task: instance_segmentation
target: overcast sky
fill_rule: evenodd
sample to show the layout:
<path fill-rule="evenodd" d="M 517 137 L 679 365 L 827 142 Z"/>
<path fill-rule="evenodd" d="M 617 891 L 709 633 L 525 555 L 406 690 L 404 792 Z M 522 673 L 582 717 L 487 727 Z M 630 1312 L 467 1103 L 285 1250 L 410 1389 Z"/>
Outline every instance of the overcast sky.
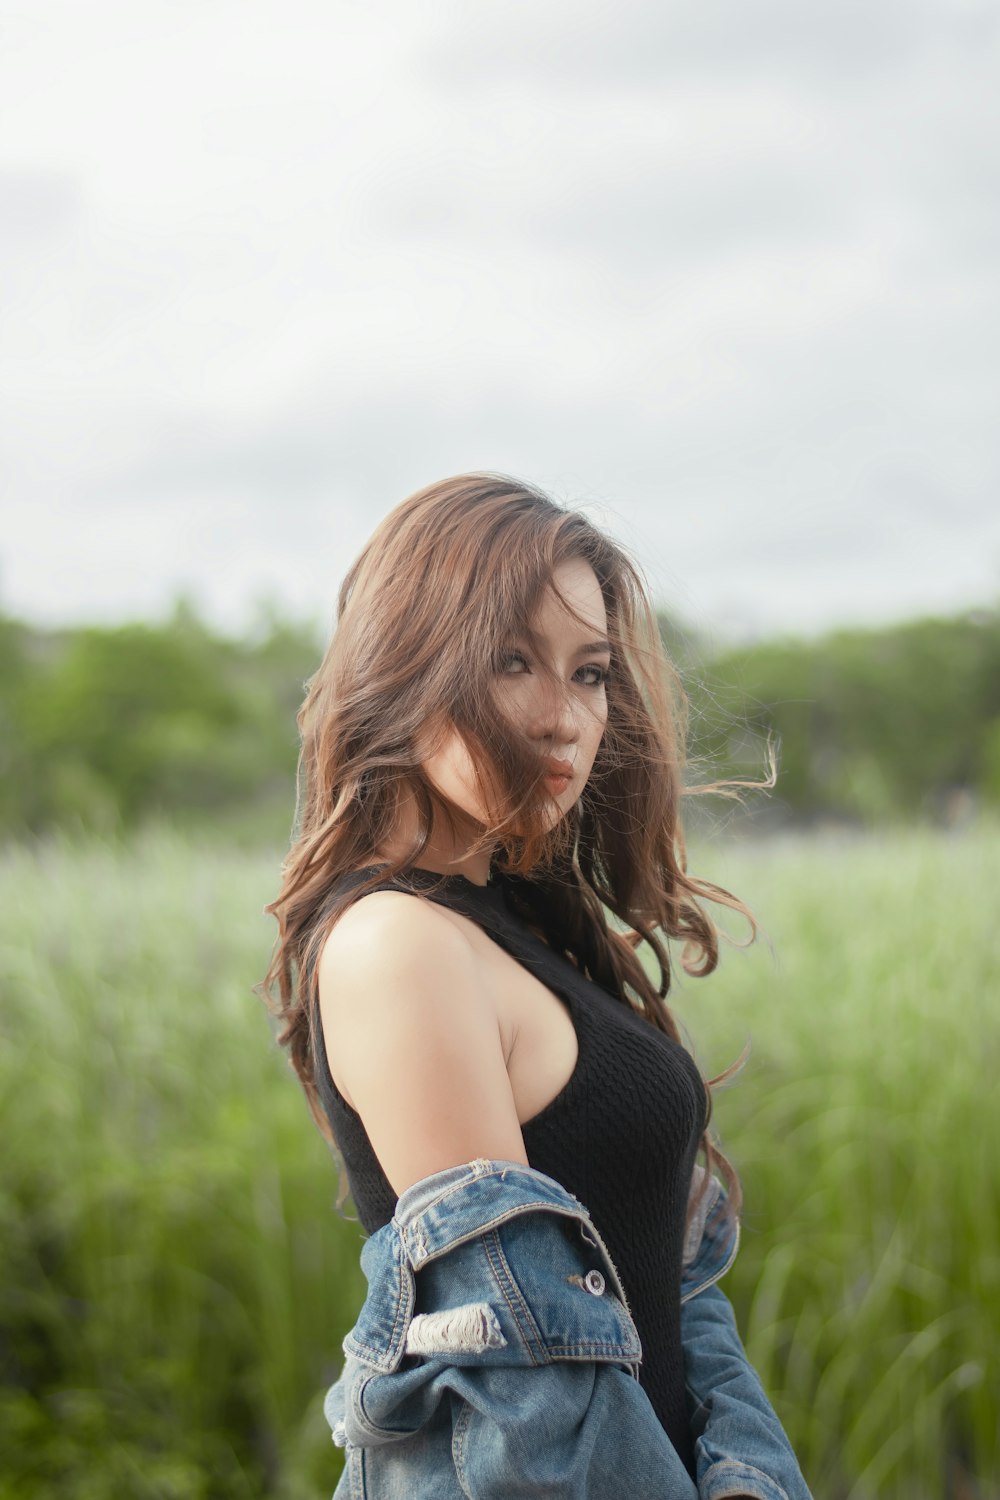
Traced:
<path fill-rule="evenodd" d="M 872 0 L 816 6 L 797 0 L 614 0 L 347 3 L 331 0 L 0 0 L 0 610 L 44 622 L 161 617 L 182 587 L 224 628 L 241 629 L 266 596 L 295 616 L 331 620 L 338 580 L 381 515 L 425 483 L 468 469 L 497 469 L 535 481 L 606 526 L 641 559 L 658 600 L 698 628 L 748 636 L 959 610 L 1000 600 L 1000 11 L 982 0 Z"/>

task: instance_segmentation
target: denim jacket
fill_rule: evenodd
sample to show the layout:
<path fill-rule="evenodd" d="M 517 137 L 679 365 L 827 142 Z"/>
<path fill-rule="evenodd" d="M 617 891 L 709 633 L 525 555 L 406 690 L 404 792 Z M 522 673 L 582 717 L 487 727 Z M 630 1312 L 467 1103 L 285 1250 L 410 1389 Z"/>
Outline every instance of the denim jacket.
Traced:
<path fill-rule="evenodd" d="M 325 1398 L 325 1414 L 346 1463 L 333 1500 L 524 1500 L 542 1495 L 562 1500 L 718 1500 L 739 1495 L 761 1500 L 811 1500 L 792 1449 L 743 1350 L 730 1304 L 716 1283 L 735 1259 L 740 1229 L 725 1213 L 725 1190 L 712 1178 L 686 1235 L 681 1293 L 682 1342 L 697 1473 L 694 1484 L 639 1383 L 640 1342 L 617 1271 L 586 1207 L 553 1179 L 519 1162 L 479 1159 L 423 1177 L 399 1197 L 393 1219 L 365 1241 L 360 1255 L 369 1290 L 355 1326 L 342 1342 L 347 1362 Z"/>

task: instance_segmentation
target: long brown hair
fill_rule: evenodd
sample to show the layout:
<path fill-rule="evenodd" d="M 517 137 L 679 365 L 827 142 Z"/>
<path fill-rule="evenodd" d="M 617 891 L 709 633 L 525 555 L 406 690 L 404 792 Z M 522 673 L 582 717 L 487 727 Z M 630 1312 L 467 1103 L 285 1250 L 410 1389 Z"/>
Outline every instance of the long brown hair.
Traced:
<path fill-rule="evenodd" d="M 315 1051 L 319 1040 L 316 967 L 324 941 L 341 912 L 386 874 L 334 895 L 337 877 L 368 863 L 393 830 L 400 794 L 411 793 L 420 816 L 419 847 L 388 870 L 398 874 L 418 863 L 436 816 L 453 815 L 423 771 L 417 741 L 454 727 L 467 745 L 491 820 L 474 847 L 494 850 L 493 864 L 507 875 L 510 899 L 576 967 L 669 1036 L 681 1040 L 670 1006 L 671 959 L 664 937 L 681 942 L 680 963 L 689 976 L 708 975 L 719 961 L 719 934 L 702 901 L 721 903 L 746 916 L 754 939 L 758 927 L 746 906 L 725 889 L 687 874 L 680 799 L 695 792 L 774 785 L 774 766 L 765 782 L 730 781 L 684 787 L 687 696 L 663 646 L 658 621 L 637 563 L 583 514 L 561 506 L 535 487 L 501 474 L 476 472 L 433 483 L 403 501 L 382 520 L 342 581 L 334 632 L 297 717 L 301 740 L 294 828 L 278 897 L 266 907 L 280 926 L 271 964 L 257 990 L 268 1000 L 318 1126 L 337 1151 L 314 1081 Z M 494 707 L 495 676 L 506 649 L 527 632 L 529 619 L 559 564 L 581 558 L 592 567 L 603 593 L 611 648 L 607 725 L 581 798 L 553 828 L 537 752 Z M 711 1090 L 735 1069 L 706 1081 L 705 1165 L 723 1172 L 735 1213 L 741 1198 L 738 1176 L 710 1134 Z M 635 950 L 647 942 L 660 969 L 655 981 Z"/>

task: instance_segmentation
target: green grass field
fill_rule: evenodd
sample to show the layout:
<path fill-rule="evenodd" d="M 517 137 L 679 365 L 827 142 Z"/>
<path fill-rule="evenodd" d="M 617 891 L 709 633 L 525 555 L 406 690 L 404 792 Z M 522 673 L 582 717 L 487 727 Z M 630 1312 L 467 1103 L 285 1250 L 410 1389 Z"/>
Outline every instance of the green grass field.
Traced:
<path fill-rule="evenodd" d="M 275 894 L 280 850 L 263 855 L 154 829 L 119 847 L 60 840 L 0 852 L 0 984 L 2 991 L 0 1226 L 0 1500 L 209 1500 L 328 1497 L 340 1470 L 320 1405 L 361 1298 L 360 1228 L 335 1216 L 336 1172 L 251 988 L 266 968 L 275 926 L 261 909 Z M 746 952 L 726 946 L 716 975 L 677 984 L 672 996 L 705 1070 L 719 1071 L 752 1039 L 752 1056 L 740 1079 L 716 1097 L 716 1122 L 746 1184 L 743 1249 L 726 1282 L 749 1347 L 819 1500 L 993 1500 L 1000 1495 L 1000 1196 L 994 1158 L 999 1137 L 1000 830 L 991 825 L 956 834 L 909 831 L 878 838 L 699 844 L 690 868 L 733 889 L 755 909 L 766 935 Z M 725 912 L 724 924 L 739 939 L 743 925 Z"/>

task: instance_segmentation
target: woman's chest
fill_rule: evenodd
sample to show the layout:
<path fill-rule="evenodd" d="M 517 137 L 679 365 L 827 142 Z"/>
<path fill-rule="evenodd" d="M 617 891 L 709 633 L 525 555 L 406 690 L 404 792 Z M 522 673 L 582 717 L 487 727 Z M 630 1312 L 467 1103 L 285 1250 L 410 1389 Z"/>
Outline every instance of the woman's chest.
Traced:
<path fill-rule="evenodd" d="M 596 1147 L 644 1154 L 652 1167 L 663 1150 L 670 1160 L 700 1132 L 705 1105 L 704 1084 L 690 1054 L 629 1006 L 617 1000 L 577 970 L 576 966 L 519 925 L 517 932 L 493 935 L 473 925 L 467 933 L 476 953 L 483 994 L 495 1015 L 520 1126 L 568 1130 L 582 1147 L 592 1128 L 601 1133 Z"/>

